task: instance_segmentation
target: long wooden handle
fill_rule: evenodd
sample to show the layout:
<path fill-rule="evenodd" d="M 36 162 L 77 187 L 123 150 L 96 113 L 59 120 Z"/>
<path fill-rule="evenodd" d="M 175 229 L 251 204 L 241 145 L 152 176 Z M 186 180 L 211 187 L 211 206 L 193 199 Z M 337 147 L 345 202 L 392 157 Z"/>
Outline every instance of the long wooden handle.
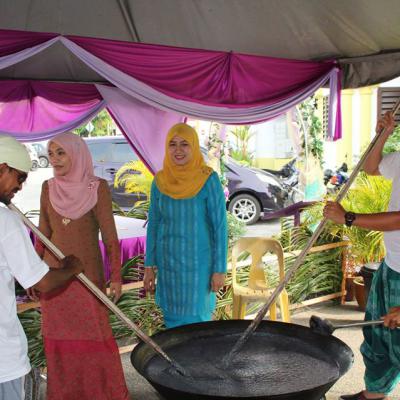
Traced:
<path fill-rule="evenodd" d="M 382 320 L 373 320 L 369 321 L 366 321 L 350 323 L 346 324 L 332 325 L 334 329 L 334 330 L 339 329 L 349 328 L 356 327 L 362 327 L 367 326 L 380 325 L 384 323 L 384 321 Z"/>
<path fill-rule="evenodd" d="M 266 314 L 270 307 L 275 301 L 294 274 L 302 264 L 304 259 L 327 223 L 327 219 L 323 218 L 306 245 L 297 258 L 291 268 L 286 274 L 284 279 L 280 282 L 262 308 L 261 308 L 252 322 L 241 337 L 237 341 L 232 349 L 224 359 L 224 363 L 227 365 L 235 354 L 239 352 L 250 336 L 258 326 Z M 338 194 L 335 201 L 339 202 L 343 199 L 362 167 L 364 162 L 371 152 L 379 138 L 384 131 L 383 128 L 374 138 L 352 172 L 348 180 Z M 394 116 L 400 108 L 400 98 L 394 106 L 391 113 Z"/>
<path fill-rule="evenodd" d="M 183 373 L 183 369 L 164 352 L 161 348 L 121 311 L 105 294 L 82 273 L 79 273 L 76 277 L 110 310 L 123 322 L 136 333 L 137 336 L 147 344 L 156 352 L 181 373 Z M 60 260 L 65 258 L 64 254 L 25 216 L 16 206 L 11 203 L 7 207 L 16 213 L 21 217 L 23 221 L 52 253 Z"/>

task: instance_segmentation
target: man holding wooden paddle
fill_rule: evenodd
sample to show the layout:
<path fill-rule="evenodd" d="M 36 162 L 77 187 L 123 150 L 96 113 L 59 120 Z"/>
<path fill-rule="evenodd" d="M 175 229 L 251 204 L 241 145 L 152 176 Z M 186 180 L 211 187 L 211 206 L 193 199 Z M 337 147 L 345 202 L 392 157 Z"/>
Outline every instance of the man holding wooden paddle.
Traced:
<path fill-rule="evenodd" d="M 388 211 L 374 214 L 357 214 L 345 210 L 338 202 L 328 202 L 324 209 L 324 217 L 336 223 L 359 227 L 370 230 L 383 231 L 386 250 L 386 255 L 374 277 L 370 291 L 365 317 L 365 321 L 384 319 L 384 325 L 363 327 L 364 341 L 361 346 L 361 351 L 366 369 L 364 378 L 366 390 L 353 395 L 344 395 L 339 398 L 345 400 L 387 399 L 388 394 L 392 391 L 400 380 L 400 331 L 396 329 L 386 329 L 396 327 L 400 317 L 400 307 L 395 307 L 400 304 L 400 151 L 382 156 L 384 145 L 394 129 L 395 125 L 394 116 L 389 111 L 378 121 L 376 130 L 380 135 L 374 146 L 365 160 L 364 171 L 370 175 L 381 175 L 392 180 L 393 186 Z"/>
<path fill-rule="evenodd" d="M 27 340 L 17 315 L 15 291 L 15 278 L 25 288 L 33 287 L 42 292 L 47 292 L 64 284 L 83 270 L 82 265 L 76 257 L 72 256 L 65 257 L 61 262 L 63 268 L 56 270 L 52 270 L 39 258 L 34 249 L 26 228 L 17 215 L 6 207 L 0 206 L 0 399 L 13 400 L 24 400 L 24 377 L 31 369 L 27 353 Z M 31 161 L 25 146 L 10 136 L 0 134 L 0 202 L 5 205 L 9 204 L 16 193 L 21 189 L 31 167 Z"/>

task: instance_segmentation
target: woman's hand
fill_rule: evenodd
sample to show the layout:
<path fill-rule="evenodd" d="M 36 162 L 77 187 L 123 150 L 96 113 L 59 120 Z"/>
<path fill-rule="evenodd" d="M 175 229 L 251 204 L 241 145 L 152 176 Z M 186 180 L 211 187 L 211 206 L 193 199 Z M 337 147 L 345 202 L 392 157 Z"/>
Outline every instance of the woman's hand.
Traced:
<path fill-rule="evenodd" d="M 344 209 L 339 203 L 331 201 L 328 201 L 325 206 L 323 212 L 323 214 L 325 218 L 329 219 L 338 224 L 344 224 L 345 222 L 345 215 L 346 211 Z"/>
<path fill-rule="evenodd" d="M 384 326 L 390 328 L 390 329 L 394 329 L 400 326 L 400 306 L 396 306 L 398 307 L 394 307 L 390 308 L 389 313 L 385 316 L 383 318 L 384 322 Z"/>
<path fill-rule="evenodd" d="M 33 301 L 38 302 L 40 299 L 40 292 L 33 288 L 33 287 L 26 289 L 26 292 L 29 298 Z"/>
<path fill-rule="evenodd" d="M 111 282 L 110 285 L 110 297 L 111 297 L 113 302 L 116 303 L 117 303 L 121 296 L 122 292 L 122 287 L 121 282 Z"/>
<path fill-rule="evenodd" d="M 155 275 L 153 267 L 145 267 L 144 278 L 143 277 L 144 287 L 145 291 L 148 292 L 152 294 L 155 292 Z"/>
<path fill-rule="evenodd" d="M 216 292 L 217 292 L 224 286 L 225 282 L 225 274 L 223 273 L 213 273 L 212 277 L 211 278 L 211 291 Z"/>

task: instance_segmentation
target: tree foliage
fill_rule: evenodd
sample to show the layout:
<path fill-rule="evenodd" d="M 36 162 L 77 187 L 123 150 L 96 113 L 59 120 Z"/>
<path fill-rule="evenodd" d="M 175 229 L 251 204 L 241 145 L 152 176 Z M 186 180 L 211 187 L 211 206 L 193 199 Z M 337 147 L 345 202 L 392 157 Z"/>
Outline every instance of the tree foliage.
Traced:
<path fill-rule="evenodd" d="M 303 149 L 307 148 L 316 159 L 318 159 L 322 167 L 323 159 L 323 147 L 322 126 L 321 122 L 316 113 L 317 107 L 317 103 L 315 98 L 311 97 L 299 105 L 298 109 L 302 119 L 302 123 L 300 124 L 300 128 L 303 133 L 303 141 L 302 145 Z"/>
<path fill-rule="evenodd" d="M 229 132 L 234 136 L 235 140 L 235 148 L 231 150 L 230 154 L 232 158 L 241 163 L 247 165 L 252 165 L 254 155 L 249 150 L 249 141 L 255 134 L 250 132 L 250 125 L 245 125 L 243 126 L 237 126 Z"/>
<path fill-rule="evenodd" d="M 388 139 L 385 144 L 383 151 L 384 154 L 387 154 L 400 151 L 400 125 L 398 125 L 395 129 L 391 136 Z"/>
<path fill-rule="evenodd" d="M 115 176 L 114 183 L 114 187 L 124 187 L 126 193 L 142 193 L 146 194 L 147 198 L 150 198 L 150 194 L 153 177 L 152 173 L 147 168 L 142 161 L 135 160 L 124 164 L 117 172 Z"/>
<path fill-rule="evenodd" d="M 115 123 L 107 111 L 103 110 L 93 118 L 90 122 L 93 126 L 93 129 L 90 133 L 88 129 L 89 123 L 85 125 L 79 127 L 74 130 L 78 135 L 82 137 L 95 136 L 107 136 L 115 134 Z"/>

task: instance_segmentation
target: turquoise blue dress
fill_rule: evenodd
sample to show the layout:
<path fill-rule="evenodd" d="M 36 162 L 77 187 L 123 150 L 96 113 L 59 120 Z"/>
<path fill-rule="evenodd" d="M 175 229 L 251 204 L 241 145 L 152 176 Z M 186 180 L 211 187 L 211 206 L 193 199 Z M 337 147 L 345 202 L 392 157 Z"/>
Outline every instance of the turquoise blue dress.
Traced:
<path fill-rule="evenodd" d="M 216 295 L 211 290 L 211 277 L 213 273 L 225 273 L 227 265 L 227 224 L 225 198 L 220 181 L 217 174 L 213 172 L 197 195 L 187 199 L 174 199 L 160 192 L 153 180 L 151 192 L 151 201 L 147 231 L 147 238 L 145 266 L 157 266 L 156 302 L 162 310 L 167 328 L 197 322 L 210 320 L 216 305 Z"/>

